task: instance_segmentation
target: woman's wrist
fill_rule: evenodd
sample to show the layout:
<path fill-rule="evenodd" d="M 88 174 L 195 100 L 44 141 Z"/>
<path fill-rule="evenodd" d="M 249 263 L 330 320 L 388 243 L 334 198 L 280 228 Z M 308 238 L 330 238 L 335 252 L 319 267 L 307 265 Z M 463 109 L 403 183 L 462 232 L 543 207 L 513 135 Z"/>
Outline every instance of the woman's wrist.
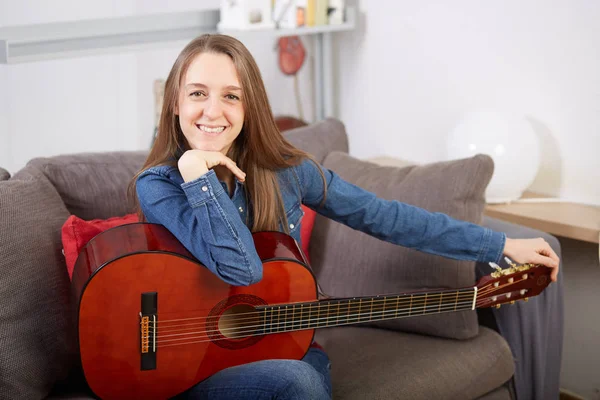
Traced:
<path fill-rule="evenodd" d="M 505 241 L 505 243 L 503 251 L 503 255 L 507 256 L 510 258 L 512 253 L 512 249 L 514 244 L 514 239 L 511 239 L 507 237 Z"/>
<path fill-rule="evenodd" d="M 178 162 L 178 168 L 181 175 L 185 182 L 193 181 L 201 176 L 206 174 L 209 170 L 206 161 L 197 157 L 190 157 L 186 151 L 180 158 Z"/>

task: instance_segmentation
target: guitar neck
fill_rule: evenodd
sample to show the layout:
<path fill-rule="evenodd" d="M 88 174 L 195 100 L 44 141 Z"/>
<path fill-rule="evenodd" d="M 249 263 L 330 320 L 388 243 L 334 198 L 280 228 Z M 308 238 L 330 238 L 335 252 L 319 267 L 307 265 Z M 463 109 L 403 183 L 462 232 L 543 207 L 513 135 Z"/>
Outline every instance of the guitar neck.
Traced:
<path fill-rule="evenodd" d="M 260 333 L 264 334 L 356 324 L 374 321 L 389 320 L 416 316 L 475 309 L 477 288 L 473 287 L 456 290 L 450 290 L 393 295 L 322 300 L 311 302 L 256 307 L 259 314 Z"/>

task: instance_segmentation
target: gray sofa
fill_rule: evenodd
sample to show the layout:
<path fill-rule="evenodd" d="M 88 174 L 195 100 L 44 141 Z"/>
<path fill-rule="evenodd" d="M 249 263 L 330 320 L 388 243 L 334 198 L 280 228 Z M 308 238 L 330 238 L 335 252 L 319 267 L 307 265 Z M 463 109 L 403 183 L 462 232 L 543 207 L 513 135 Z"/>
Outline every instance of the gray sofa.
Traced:
<path fill-rule="evenodd" d="M 0 170 L 0 294 L 3 298 L 0 308 L 0 399 L 92 399 L 79 368 L 72 319 L 75 308 L 71 301 L 69 280 L 61 250 L 61 227 L 70 214 L 74 214 L 84 219 L 106 218 L 123 215 L 133 211 L 125 193 L 126 186 L 145 158 L 145 152 L 117 152 L 113 153 L 80 154 L 34 159 L 12 177 Z M 558 399 L 563 324 L 562 284 L 560 280 L 529 302 L 479 311 L 464 311 L 354 326 L 320 329 L 315 338 L 331 356 L 334 399 Z M 402 168 L 381 166 L 352 158 L 348 154 L 348 142 L 344 126 L 338 121 L 330 119 L 319 123 L 285 132 L 291 142 L 314 155 L 317 160 L 346 179 L 388 198 L 393 198 L 501 230 L 513 237 L 544 237 L 560 256 L 559 244 L 554 237 L 541 232 L 483 217 L 483 193 L 493 170 L 491 158 L 479 155 L 470 159 Z M 400 292 L 426 288 L 455 288 L 473 285 L 477 277 L 491 273 L 488 265 L 454 261 L 388 244 L 318 216 L 312 233 L 309 253 L 314 271 L 324 292 L 332 296 L 353 296 Z"/>

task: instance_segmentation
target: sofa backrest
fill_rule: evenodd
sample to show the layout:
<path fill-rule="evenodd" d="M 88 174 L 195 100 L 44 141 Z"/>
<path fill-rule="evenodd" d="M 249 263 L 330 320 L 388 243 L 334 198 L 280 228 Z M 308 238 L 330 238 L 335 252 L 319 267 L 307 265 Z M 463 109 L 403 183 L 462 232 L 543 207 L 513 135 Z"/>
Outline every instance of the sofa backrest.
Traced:
<path fill-rule="evenodd" d="M 127 187 L 133 176 L 142 166 L 147 155 L 147 151 L 133 152 L 86 153 L 70 155 L 64 155 L 47 158 L 36 158 L 30 161 L 24 169 L 16 174 L 13 178 L 18 179 L 23 172 L 34 174 L 41 174 L 52 183 L 63 200 L 69 212 L 83 219 L 88 220 L 100 218 L 105 219 L 111 217 L 124 215 L 133 211 L 134 207 L 132 202 L 127 197 Z"/>

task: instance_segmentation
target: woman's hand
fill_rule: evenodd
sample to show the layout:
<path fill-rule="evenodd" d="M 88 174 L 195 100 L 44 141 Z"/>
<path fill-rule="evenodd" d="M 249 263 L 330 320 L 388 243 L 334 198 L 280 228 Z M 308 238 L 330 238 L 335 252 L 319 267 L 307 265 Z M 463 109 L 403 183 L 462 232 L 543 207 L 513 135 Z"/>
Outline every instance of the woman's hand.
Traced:
<path fill-rule="evenodd" d="M 180 157 L 178 164 L 178 168 L 185 182 L 188 182 L 196 179 L 205 174 L 211 169 L 217 166 L 223 166 L 230 170 L 241 182 L 245 181 L 246 174 L 242 170 L 238 168 L 235 162 L 218 151 L 188 150 Z"/>
<path fill-rule="evenodd" d="M 522 264 L 528 263 L 535 264 L 540 264 L 552 268 L 551 278 L 553 282 L 556 282 L 558 274 L 560 261 L 557 255 L 543 238 L 529 239 L 511 239 L 507 238 L 503 253 L 515 262 Z"/>

